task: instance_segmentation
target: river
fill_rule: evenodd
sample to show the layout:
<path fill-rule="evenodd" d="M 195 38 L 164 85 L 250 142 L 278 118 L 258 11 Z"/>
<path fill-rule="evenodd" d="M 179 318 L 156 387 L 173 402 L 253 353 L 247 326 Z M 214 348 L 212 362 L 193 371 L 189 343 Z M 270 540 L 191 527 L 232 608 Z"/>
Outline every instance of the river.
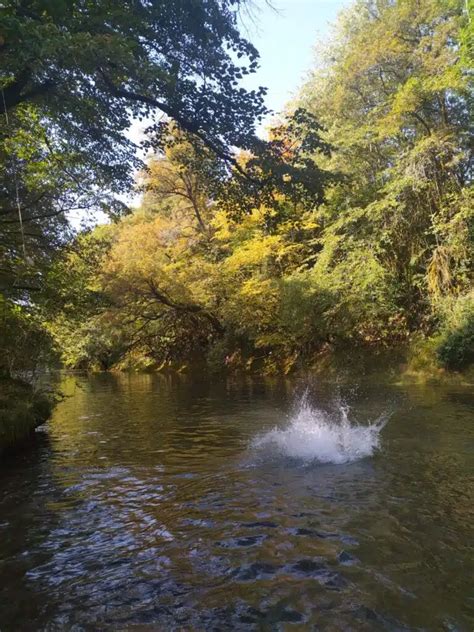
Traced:
<path fill-rule="evenodd" d="M 46 427 L 39 430 L 30 447 L 0 464 L 0 630 L 321 630 L 338 631 L 422 630 L 471 631 L 474 627 L 474 513 L 473 509 L 474 437 L 474 392 L 467 386 L 394 386 L 373 377 L 334 382 L 301 377 L 293 380 L 233 379 L 177 376 L 101 374 L 87 378 L 67 378 L 62 386 L 66 395 Z"/>

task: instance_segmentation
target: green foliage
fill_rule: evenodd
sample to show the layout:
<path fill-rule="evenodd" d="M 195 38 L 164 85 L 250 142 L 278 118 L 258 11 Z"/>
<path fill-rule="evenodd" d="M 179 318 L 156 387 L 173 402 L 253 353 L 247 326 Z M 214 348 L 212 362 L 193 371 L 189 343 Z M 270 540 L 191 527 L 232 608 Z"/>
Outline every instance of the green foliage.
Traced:
<path fill-rule="evenodd" d="M 437 351 L 438 357 L 442 364 L 448 368 L 458 370 L 465 368 L 474 362 L 474 317 L 472 314 L 470 319 L 462 326 L 446 335 L 442 341 Z"/>
<path fill-rule="evenodd" d="M 62 361 L 67 367 L 109 369 L 121 358 L 122 338 L 119 328 L 106 327 L 104 311 L 110 304 L 100 284 L 97 273 L 108 253 L 114 231 L 114 225 L 104 225 L 82 234 L 71 244 L 63 250 L 62 254 L 50 268 L 47 280 L 47 286 L 42 299 L 43 312 L 47 318 L 46 326 L 62 356 Z"/>
<path fill-rule="evenodd" d="M 158 0 L 141 4 L 130 0 L 118 3 L 101 0 L 93 3 L 76 0 L 61 2 L 30 1 L 27 6 L 11 0 L 3 3 L 1 19 L 2 35 L 3 89 L 7 108 L 12 109 L 23 103 L 35 102 L 61 134 L 79 149 L 88 163 L 93 155 L 97 161 L 97 172 L 106 173 L 114 189 L 130 185 L 130 166 L 134 161 L 133 146 L 124 134 L 132 118 L 155 117 L 157 109 L 178 122 L 182 128 L 204 138 L 223 155 L 231 143 L 240 146 L 252 136 L 255 120 L 265 112 L 262 96 L 265 90 L 250 91 L 236 89 L 240 79 L 254 70 L 258 62 L 258 52 L 238 32 L 237 23 L 240 0 L 201 0 L 197 2 Z M 162 131 L 158 121 L 150 125 L 158 134 Z"/>
<path fill-rule="evenodd" d="M 393 280 L 371 251 L 356 248 L 351 252 L 345 252 L 342 260 L 337 262 L 337 252 L 333 252 L 333 257 L 327 257 L 330 246 L 326 242 L 324 251 L 314 267 L 309 270 L 297 273 L 286 279 L 286 290 L 285 319 L 289 327 L 293 326 L 295 334 L 314 341 L 337 343 L 342 342 L 356 344 L 394 342 L 404 337 L 406 329 L 401 311 L 397 304 Z M 333 249 L 337 250 L 336 242 Z"/>
<path fill-rule="evenodd" d="M 474 363 L 474 296 L 471 294 L 466 296 L 460 297 L 451 305 L 445 308 L 445 322 L 442 329 L 442 333 L 437 348 L 437 356 L 442 365 L 450 369 L 459 370 L 463 369 Z"/>
<path fill-rule="evenodd" d="M 473 0 L 465 0 L 466 4 L 467 22 L 461 32 L 461 50 L 462 60 L 465 68 L 472 71 L 474 63 L 474 4 Z"/>
<path fill-rule="evenodd" d="M 0 294 L 0 377 L 26 377 L 32 382 L 37 374 L 53 363 L 55 358 L 51 350 L 51 339 L 45 328 L 40 314 L 38 310 L 27 309 L 27 306 L 22 306 L 5 299 Z"/>
<path fill-rule="evenodd" d="M 258 51 L 238 32 L 239 10 L 246 0 L 188 0 L 140 2 L 132 0 L 116 3 L 100 0 L 93 3 L 71 0 L 66 3 L 33 0 L 25 6 L 15 0 L 3 2 L 0 24 L 3 77 L 0 84 L 2 99 L 11 126 L 15 127 L 17 114 L 27 107 L 33 109 L 45 128 L 46 136 L 68 156 L 58 156 L 61 172 L 71 175 L 70 161 L 84 172 L 88 182 L 82 182 L 84 191 L 116 194 L 131 189 L 134 169 L 141 165 L 135 146 L 126 134 L 132 119 L 148 122 L 146 148 L 163 149 L 168 143 L 168 126 L 163 114 L 189 136 L 196 145 L 204 145 L 214 153 L 216 162 L 215 195 L 222 194 L 222 181 L 227 181 L 234 168 L 239 188 L 248 197 L 262 196 L 271 186 L 278 185 L 286 189 L 297 187 L 301 197 L 322 196 L 322 180 L 314 163 L 305 161 L 301 155 L 285 160 L 282 141 L 264 142 L 255 135 L 255 126 L 267 112 L 264 102 L 265 89 L 249 90 L 239 86 L 241 80 L 258 68 Z M 250 165 L 247 174 L 234 159 L 233 146 L 253 153 L 253 161 L 258 161 L 257 171 Z M 314 128 L 302 146 L 318 144 L 324 148 Z M 301 116 L 293 118 L 293 127 L 300 124 Z"/>
<path fill-rule="evenodd" d="M 337 180 L 337 175 L 324 170 L 312 157 L 316 155 L 328 157 L 331 149 L 329 143 L 322 138 L 322 128 L 314 116 L 303 108 L 299 107 L 294 111 L 285 115 L 281 123 L 270 130 L 270 140 L 258 140 L 246 148 L 250 153 L 241 157 L 241 168 L 234 169 L 231 180 L 222 179 L 215 189 L 221 206 L 232 217 L 237 219 L 257 205 L 266 207 L 272 210 L 265 216 L 267 228 L 272 229 L 279 222 L 287 218 L 288 208 L 311 211 L 323 201 L 325 187 L 331 182 Z"/>
<path fill-rule="evenodd" d="M 473 204 L 472 193 L 472 149 L 469 132 L 473 88 L 458 47 L 467 24 L 461 0 L 409 0 L 402 2 L 361 0 L 341 18 L 337 37 L 327 52 L 327 62 L 304 87 L 293 112 L 271 131 L 269 142 L 239 155 L 230 182 L 205 144 L 198 145 L 178 128 L 168 127 L 168 150 L 152 160 L 141 181 L 145 192 L 142 208 L 116 226 L 107 256 L 98 267 L 97 283 L 107 304 L 90 316 L 87 327 L 110 340 L 113 332 L 121 331 L 115 349 L 133 364 L 159 366 L 208 356 L 211 366 L 256 367 L 269 371 L 287 369 L 327 348 L 393 345 L 443 332 L 439 358 L 450 366 L 469 361 L 470 320 L 456 322 L 448 308 L 470 292 L 472 285 Z M 251 186 L 242 188 L 241 169 L 264 185 L 260 196 L 252 196 Z M 260 201 L 248 211 L 251 199 Z"/>
<path fill-rule="evenodd" d="M 33 389 L 30 385 L 22 381 L 9 378 L 0 377 L 0 454 L 6 449 L 25 438 L 39 425 L 47 420 L 51 413 L 54 399 L 47 393 Z"/>
<path fill-rule="evenodd" d="M 2 247 L 8 252 L 9 304 L 26 314 L 32 305 L 68 367 L 157 369 L 205 360 L 216 370 L 256 368 L 267 371 L 287 370 L 328 349 L 398 346 L 416 338 L 426 343 L 426 358 L 436 357 L 450 369 L 472 362 L 472 270 L 474 212 L 472 180 L 472 71 L 468 65 L 470 25 L 463 0 L 359 0 L 342 17 L 322 65 L 306 83 L 294 105 L 262 141 L 254 136 L 254 123 L 263 114 L 262 93 L 235 92 L 238 78 L 256 66 L 256 51 L 236 32 L 237 1 L 123 3 L 112 8 L 109 3 L 43 3 L 38 0 L 25 12 L 15 3 L 7 3 L 7 66 L 11 75 L 4 88 L 12 124 L 3 138 L 6 200 L 13 197 L 16 173 L 28 225 L 35 228 L 49 248 L 37 248 L 26 230 L 27 248 L 35 254 L 30 267 L 22 253 L 23 238 L 17 227 Z M 148 144 L 158 151 L 139 175 L 143 204 L 135 212 L 69 240 L 63 220 L 37 217 L 39 205 L 91 204 L 98 191 L 116 193 L 126 186 L 133 162 L 124 133 L 129 116 L 150 116 L 159 109 L 175 120 L 150 125 Z M 32 45 L 15 58 L 12 53 L 25 38 Z M 41 297 L 32 301 L 32 281 L 41 285 Z M 46 143 L 45 131 L 56 131 Z M 41 191 L 43 198 L 27 197 Z"/>
<path fill-rule="evenodd" d="M 282 139 L 268 144 L 255 136 L 255 126 L 267 112 L 263 102 L 265 89 L 247 90 L 238 85 L 243 77 L 255 71 L 259 53 L 239 32 L 239 11 L 246 0 L 219 0 L 134 2 L 28 1 L 6 0 L 0 10 L 0 51 L 2 55 L 0 153 L 0 290 L 7 299 L 33 313 L 38 303 L 45 312 L 63 310 L 62 316 L 46 316 L 63 348 L 65 343 L 65 321 L 78 323 L 83 301 L 93 312 L 100 297 L 81 285 L 81 264 L 77 261 L 76 279 L 70 279 L 66 267 L 56 263 L 56 253 L 72 240 L 69 213 L 103 210 L 116 220 L 128 211 L 117 195 L 131 190 L 134 171 L 143 165 L 127 132 L 132 120 L 148 121 L 146 148 L 168 152 L 168 160 L 181 163 L 167 196 L 184 195 L 200 222 L 200 229 L 207 230 L 209 200 L 222 196 L 230 200 L 232 188 L 245 211 L 253 200 L 277 186 L 287 189 L 295 187 L 310 200 L 322 196 L 322 181 L 315 163 L 306 161 L 300 151 L 285 157 L 286 146 Z M 67 361 L 74 364 L 94 351 L 100 365 L 108 366 L 108 348 L 116 344 L 116 335 L 106 336 L 99 345 L 86 343 L 95 329 L 70 328 L 77 340 Z M 247 174 L 233 155 L 235 146 L 254 155 Z M 74 301 L 64 302 L 63 290 L 68 284 L 78 291 Z M 302 150 L 319 141 L 315 130 L 307 134 L 307 141 L 300 143 Z M 187 192 L 189 175 L 193 179 L 191 199 Z M 211 324 L 213 317 L 204 310 L 204 320 Z M 225 189 L 231 178 L 237 186 Z M 58 304 L 53 306 L 54 283 Z M 162 195 L 157 185 L 154 195 Z"/>
<path fill-rule="evenodd" d="M 116 194 L 130 191 L 134 170 L 141 165 L 135 146 L 126 135 L 132 118 L 150 121 L 148 140 L 156 148 L 167 142 L 167 126 L 159 122 L 164 112 L 197 142 L 212 147 L 223 174 L 232 162 L 229 146 L 249 147 L 255 142 L 254 125 L 266 111 L 263 102 L 264 90 L 250 91 L 238 87 L 240 78 L 254 71 L 258 62 L 258 51 L 238 33 L 237 23 L 240 0 L 200 0 L 196 2 L 157 0 L 148 3 L 99 1 L 94 3 L 72 0 L 67 2 L 36 0 L 26 3 L 8 0 L 0 10 L 0 50 L 2 56 L 0 150 L 0 290 L 22 300 L 31 300 L 31 293 L 41 291 L 45 272 L 56 249 L 71 238 L 67 213 L 102 209 L 115 218 L 127 210 Z"/>
<path fill-rule="evenodd" d="M 316 268 L 321 268 L 326 260 L 332 261 L 329 271 L 338 287 L 336 270 L 340 270 L 344 288 L 342 294 L 350 294 L 349 286 L 359 287 L 357 267 L 365 268 L 367 282 L 377 269 L 388 284 L 385 299 L 376 288 L 372 297 L 361 288 L 364 298 L 355 311 L 364 314 L 365 300 L 378 306 L 363 318 L 369 327 L 380 330 L 376 336 L 395 333 L 395 337 L 414 330 L 429 332 L 437 318 L 437 303 L 447 295 L 467 291 L 472 282 L 473 209 L 472 198 L 472 147 L 470 140 L 472 105 L 471 75 L 459 57 L 458 43 L 466 23 L 463 1 L 395 2 L 385 0 L 376 4 L 360 1 L 342 17 L 335 43 L 328 48 L 325 64 L 304 87 L 300 100 L 328 129 L 325 137 L 334 148 L 327 166 L 344 174 L 344 179 L 328 191 L 326 204 L 316 213 L 323 228 Z M 356 291 L 348 303 L 358 304 Z M 360 262 L 351 269 L 351 260 Z"/>

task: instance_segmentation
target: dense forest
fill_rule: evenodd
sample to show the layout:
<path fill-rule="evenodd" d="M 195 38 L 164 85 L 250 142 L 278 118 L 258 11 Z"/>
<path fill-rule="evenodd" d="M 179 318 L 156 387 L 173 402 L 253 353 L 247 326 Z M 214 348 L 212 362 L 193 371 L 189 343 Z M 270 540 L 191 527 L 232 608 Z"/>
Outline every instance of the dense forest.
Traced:
<path fill-rule="evenodd" d="M 77 369 L 178 369 L 199 361 L 213 370 L 288 371 L 317 363 L 319 358 L 341 348 L 407 347 L 416 361 L 449 370 L 462 370 L 474 361 L 472 130 L 472 23 L 465 0 L 359 0 L 341 15 L 332 38 L 300 92 L 284 113 L 275 116 L 264 140 L 254 132 L 267 113 L 264 103 L 265 90 L 246 91 L 239 82 L 258 66 L 258 51 L 238 32 L 245 1 L 220 0 L 135 2 L 14 0 L 3 3 L 0 36 L 2 102 L 0 198 L 0 300 L 1 304 L 0 359 L 4 400 L 47 367 L 60 365 Z M 70 225 L 71 211 L 79 209 L 92 218 L 99 209 L 109 216 L 109 222 L 79 231 Z M 131 120 L 144 120 L 146 165 L 127 133 Z M 138 208 L 129 208 L 122 199 L 134 189 L 142 198 Z"/>

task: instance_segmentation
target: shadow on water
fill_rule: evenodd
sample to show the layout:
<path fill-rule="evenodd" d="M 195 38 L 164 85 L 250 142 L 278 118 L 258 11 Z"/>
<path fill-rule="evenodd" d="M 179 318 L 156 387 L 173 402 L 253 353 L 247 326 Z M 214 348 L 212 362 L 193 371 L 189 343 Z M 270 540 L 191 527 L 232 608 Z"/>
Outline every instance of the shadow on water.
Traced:
<path fill-rule="evenodd" d="M 473 624 L 472 579 L 473 506 L 471 497 L 473 456 L 472 397 L 464 388 L 392 387 L 373 379 L 334 382 L 313 380 L 305 403 L 296 405 L 309 380 L 220 380 L 152 375 L 103 375 L 64 382 L 67 398 L 59 405 L 45 433 L 39 433 L 32 450 L 0 466 L 0 629 L 129 629 L 171 630 L 276 629 L 393 630 L 433 629 L 470 630 Z"/>

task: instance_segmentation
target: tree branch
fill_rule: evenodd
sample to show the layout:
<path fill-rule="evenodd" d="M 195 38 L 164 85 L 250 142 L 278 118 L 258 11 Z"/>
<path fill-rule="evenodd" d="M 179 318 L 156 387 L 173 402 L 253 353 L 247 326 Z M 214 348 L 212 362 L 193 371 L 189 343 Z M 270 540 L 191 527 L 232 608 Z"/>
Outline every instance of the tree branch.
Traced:
<path fill-rule="evenodd" d="M 201 306 L 190 303 L 181 303 L 172 301 L 169 297 L 158 289 L 152 279 L 147 280 L 147 284 L 153 297 L 161 303 L 176 311 L 192 314 L 200 314 L 209 321 L 217 333 L 221 335 L 224 334 L 225 330 L 223 326 L 214 314 L 211 313 Z"/>
<path fill-rule="evenodd" d="M 120 98 L 145 104 L 152 107 L 157 108 L 173 119 L 185 130 L 196 136 L 220 158 L 231 165 L 242 175 L 248 180 L 256 184 L 261 184 L 260 181 L 250 177 L 248 173 L 244 170 L 235 158 L 202 132 L 197 124 L 188 120 L 184 117 L 176 110 L 164 103 L 146 95 L 143 95 L 127 89 L 117 87 L 103 70 L 99 68 L 99 73 L 107 86 L 114 96 Z"/>

